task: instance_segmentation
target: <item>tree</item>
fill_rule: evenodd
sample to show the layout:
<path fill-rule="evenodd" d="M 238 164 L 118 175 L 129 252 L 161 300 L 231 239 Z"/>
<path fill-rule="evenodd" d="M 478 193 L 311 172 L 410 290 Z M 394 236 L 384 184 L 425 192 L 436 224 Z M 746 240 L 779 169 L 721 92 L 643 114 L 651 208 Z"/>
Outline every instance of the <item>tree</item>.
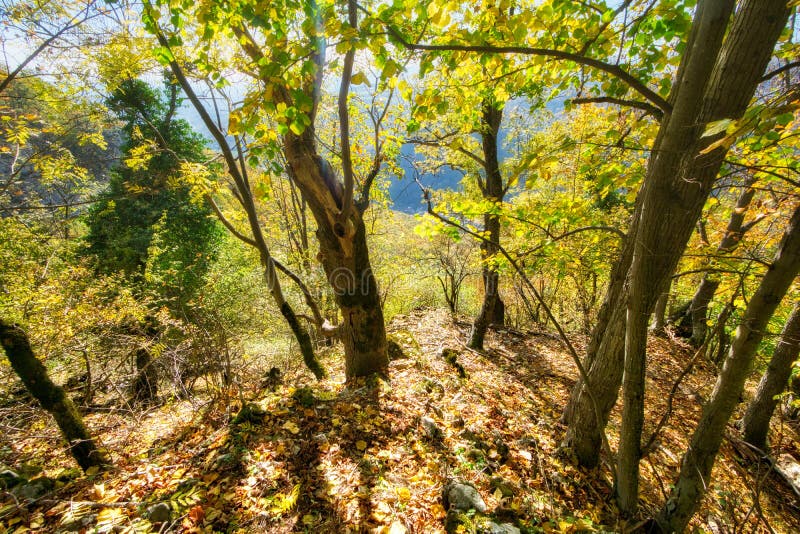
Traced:
<path fill-rule="evenodd" d="M 649 317 L 684 249 L 724 159 L 726 149 L 712 144 L 723 136 L 704 134 L 704 125 L 722 119 L 742 116 L 762 76 L 778 37 L 788 18 L 788 11 L 782 1 L 770 2 L 744 2 L 736 12 L 726 39 L 725 30 L 733 10 L 733 2 L 701 2 L 698 6 L 671 98 L 671 110 L 662 121 L 649 164 L 646 179 L 638 198 L 633 222 L 614 272 L 607 297 L 591 343 L 588 361 L 590 384 L 600 402 L 605 421 L 615 400 L 625 361 L 625 404 L 617 473 L 618 483 L 617 493 L 623 510 L 629 512 L 636 508 L 643 405 L 646 330 Z M 568 439 L 583 464 L 596 464 L 600 430 L 589 402 L 578 387 L 572 401 Z"/>
<path fill-rule="evenodd" d="M 183 310 L 202 285 L 203 276 L 213 256 L 219 228 L 211 216 L 211 210 L 200 201 L 191 198 L 188 182 L 198 179 L 214 180 L 213 167 L 202 176 L 184 176 L 186 168 L 195 169 L 191 164 L 205 163 L 204 142 L 184 120 L 174 117 L 179 103 L 176 85 L 166 82 L 166 96 L 139 80 L 129 80 L 121 83 L 108 100 L 109 107 L 120 115 L 127 140 L 123 147 L 123 161 L 116 169 L 106 190 L 98 196 L 88 215 L 89 232 L 87 236 L 88 250 L 96 259 L 98 270 L 103 273 L 123 272 L 140 292 L 152 291 L 158 299 L 157 305 L 167 304 L 176 313 Z"/>
<path fill-rule="evenodd" d="M 501 241 L 501 220 L 503 200 L 509 189 L 516 181 L 504 180 L 501 170 L 500 143 L 500 132 L 505 102 L 497 102 L 488 88 L 483 96 L 465 90 L 458 84 L 448 82 L 449 87 L 436 86 L 425 90 L 416 101 L 421 102 L 414 113 L 415 120 L 423 115 L 432 120 L 434 114 L 420 113 L 419 108 L 436 109 L 435 101 L 450 97 L 465 102 L 476 101 L 479 110 L 475 116 L 459 111 L 452 131 L 441 131 L 441 126 L 431 128 L 417 134 L 411 141 L 418 145 L 438 147 L 444 153 L 449 166 L 462 170 L 470 181 L 474 180 L 482 200 L 471 207 L 469 201 L 464 202 L 470 215 L 476 211 L 483 218 L 483 229 L 486 239 L 480 242 L 484 296 L 478 315 L 474 319 L 468 343 L 470 348 L 482 350 L 486 333 L 490 324 L 502 325 L 504 321 L 504 304 L 499 293 L 499 248 Z M 480 143 L 471 138 L 474 131 L 480 139 Z M 449 129 L 452 125 L 445 123 L 444 128 Z M 434 157 L 438 165 L 439 153 Z"/>
<path fill-rule="evenodd" d="M 724 429 L 738 402 L 746 379 L 750 372 L 755 354 L 771 317 L 800 270 L 800 207 L 795 209 L 780 245 L 778 252 L 747 307 L 710 398 L 705 406 L 700 420 L 682 460 L 680 473 L 669 498 L 655 519 L 657 524 L 663 532 L 682 532 L 699 505 L 706 490 L 716 456 L 724 435 Z"/>
<path fill-rule="evenodd" d="M 220 233 L 219 225 L 211 217 L 211 211 L 202 201 L 191 198 L 188 182 L 198 179 L 214 180 L 213 166 L 200 172 L 191 165 L 205 163 L 204 142 L 185 121 L 175 117 L 179 103 L 177 87 L 166 78 L 164 95 L 141 80 L 130 79 L 120 82 L 106 102 L 124 120 L 123 131 L 127 138 L 123 146 L 123 161 L 115 170 L 105 191 L 100 194 L 87 215 L 89 230 L 86 240 L 99 272 L 105 274 L 122 273 L 141 299 L 148 294 L 153 297 L 151 308 L 167 306 L 175 317 L 191 315 L 190 303 L 203 286 L 205 275 L 213 258 Z M 157 367 L 148 347 L 143 345 L 135 349 L 134 358 L 137 374 L 132 384 L 132 399 L 151 402 L 156 397 L 158 378 Z M 155 336 L 159 330 L 150 316 L 146 325 L 127 325 L 128 334 Z M 196 175 L 186 177 L 187 166 Z"/>
<path fill-rule="evenodd" d="M 32 351 L 27 335 L 20 327 L 0 321 L 0 341 L 10 363 L 30 394 L 52 415 L 68 444 L 70 453 L 84 471 L 92 467 L 104 467 L 110 462 L 105 454 L 97 447 L 74 404 L 62 388 L 53 383 L 47 375 L 47 370 Z"/>
<path fill-rule="evenodd" d="M 265 141 L 274 155 L 279 149 L 288 165 L 286 171 L 296 185 L 316 221 L 321 261 L 342 317 L 335 333 L 344 344 L 347 379 L 386 371 L 388 365 L 385 328 L 377 283 L 371 268 L 363 216 L 370 203 L 370 190 L 381 169 L 383 160 L 381 126 L 389 105 L 376 110 L 374 125 L 375 133 L 373 150 L 365 169 L 356 169 L 351 148 L 349 98 L 351 82 L 360 84 L 366 81 L 363 73 L 354 73 L 353 66 L 363 29 L 359 28 L 356 2 L 351 0 L 347 6 L 346 21 L 341 21 L 334 5 L 318 5 L 313 2 L 300 6 L 293 2 L 271 3 L 269 13 L 262 13 L 246 3 L 209 11 L 190 2 L 168 2 L 174 23 L 189 19 L 198 20 L 203 37 L 199 45 L 199 63 L 217 79 L 221 76 L 219 66 L 210 62 L 209 51 L 220 42 L 234 43 L 243 56 L 246 72 L 255 73 L 259 87 L 232 117 L 228 133 L 253 135 Z M 338 160 L 342 170 L 343 182 L 334 173 L 331 156 L 325 157 L 319 150 L 315 132 L 315 123 L 322 93 L 326 46 L 329 38 L 341 39 L 339 50 L 345 54 L 337 104 L 340 128 Z M 157 25 L 158 12 L 146 8 L 145 23 L 149 30 L 159 36 L 162 57 L 174 69 L 181 69 L 174 57 L 182 37 L 175 35 L 169 39 Z M 377 40 L 371 44 L 383 66 L 381 85 L 398 71 L 398 63 L 389 57 L 391 51 Z M 267 154 L 249 153 L 254 160 Z M 184 90 L 190 89 L 188 82 L 182 83 Z M 227 161 L 229 172 L 235 162 Z"/>
<path fill-rule="evenodd" d="M 681 327 L 686 321 L 690 324 L 691 334 L 690 342 L 696 347 L 701 346 L 705 340 L 707 332 L 708 308 L 721 282 L 720 277 L 711 273 L 705 273 L 692 298 L 681 317 L 673 321 Z M 716 250 L 717 254 L 730 254 L 737 248 L 747 232 L 765 218 L 765 214 L 760 214 L 745 224 L 748 208 L 756 193 L 754 177 L 748 176 L 743 183 L 741 192 L 731 213 L 725 233 Z"/>
<path fill-rule="evenodd" d="M 786 322 L 767 368 L 760 381 L 755 396 L 748 406 L 744 417 L 741 423 L 743 437 L 745 441 L 762 450 L 767 450 L 767 437 L 770 420 L 779 401 L 780 394 L 786 390 L 791 373 L 792 367 L 800 352 L 800 305 L 796 304 Z"/>

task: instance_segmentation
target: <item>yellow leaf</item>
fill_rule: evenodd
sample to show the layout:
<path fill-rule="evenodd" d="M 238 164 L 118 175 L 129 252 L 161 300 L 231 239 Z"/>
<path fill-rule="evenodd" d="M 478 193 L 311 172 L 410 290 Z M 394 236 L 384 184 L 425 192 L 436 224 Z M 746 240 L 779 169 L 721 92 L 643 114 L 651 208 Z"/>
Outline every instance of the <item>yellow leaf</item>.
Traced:
<path fill-rule="evenodd" d="M 366 76 L 363 72 L 358 72 L 353 74 L 351 78 L 351 84 L 356 85 L 365 85 L 370 86 L 369 82 Z"/>
<path fill-rule="evenodd" d="M 381 501 L 374 509 L 371 515 L 376 521 L 382 522 L 392 515 L 392 510 L 390 506 L 385 502 Z"/>
<path fill-rule="evenodd" d="M 365 441 L 361 440 L 360 440 L 356 442 L 356 448 L 361 451 L 363 451 L 367 448 L 367 444 Z"/>
<path fill-rule="evenodd" d="M 400 487 L 395 490 L 400 500 L 404 502 L 409 500 L 411 496 L 411 494 L 410 490 L 406 487 Z"/>
<path fill-rule="evenodd" d="M 291 421 L 289 421 L 284 424 L 282 428 L 292 433 L 293 434 L 298 434 L 300 431 L 298 425 Z"/>

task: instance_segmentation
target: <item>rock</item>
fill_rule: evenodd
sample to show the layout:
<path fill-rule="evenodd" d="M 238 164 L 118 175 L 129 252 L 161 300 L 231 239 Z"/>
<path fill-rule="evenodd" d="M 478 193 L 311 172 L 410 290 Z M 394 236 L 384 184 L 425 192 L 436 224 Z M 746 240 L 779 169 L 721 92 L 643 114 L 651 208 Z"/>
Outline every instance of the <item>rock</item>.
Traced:
<path fill-rule="evenodd" d="M 426 438 L 432 441 L 440 441 L 443 437 L 443 433 L 434 420 L 428 417 L 423 417 L 419 420 Z"/>
<path fill-rule="evenodd" d="M 800 494 L 800 466 L 790 454 L 781 454 L 778 458 L 774 465 L 776 470 L 793 489 L 795 493 Z"/>
<path fill-rule="evenodd" d="M 26 482 L 26 479 L 17 473 L 9 469 L 0 472 L 0 489 L 10 489 L 15 487 Z"/>
<path fill-rule="evenodd" d="M 35 500 L 40 498 L 55 488 L 55 480 L 48 477 L 42 476 L 31 480 L 28 482 L 17 486 L 12 493 L 19 498 L 31 500 Z"/>
<path fill-rule="evenodd" d="M 453 509 L 461 511 L 468 511 L 473 509 L 481 513 L 485 512 L 487 508 L 483 499 L 477 490 L 473 485 L 467 483 L 455 481 L 451 481 L 445 487 L 443 493 L 443 501 L 445 509 Z"/>
<path fill-rule="evenodd" d="M 148 520 L 153 523 L 163 523 L 169 521 L 171 517 L 171 509 L 168 503 L 160 502 L 147 508 L 145 515 Z"/>
<path fill-rule="evenodd" d="M 75 517 L 74 519 L 64 522 L 60 525 L 61 531 L 66 532 L 77 532 L 86 531 L 89 527 L 97 522 L 98 514 L 88 514 Z"/>
<path fill-rule="evenodd" d="M 521 534 L 520 529 L 509 523 L 504 523 L 500 524 L 492 521 L 489 521 L 480 527 L 477 531 L 478 534 Z"/>
<path fill-rule="evenodd" d="M 495 491 L 499 490 L 503 498 L 512 498 L 515 493 L 515 489 L 512 484 L 501 477 L 492 477 L 490 480 L 490 487 Z"/>

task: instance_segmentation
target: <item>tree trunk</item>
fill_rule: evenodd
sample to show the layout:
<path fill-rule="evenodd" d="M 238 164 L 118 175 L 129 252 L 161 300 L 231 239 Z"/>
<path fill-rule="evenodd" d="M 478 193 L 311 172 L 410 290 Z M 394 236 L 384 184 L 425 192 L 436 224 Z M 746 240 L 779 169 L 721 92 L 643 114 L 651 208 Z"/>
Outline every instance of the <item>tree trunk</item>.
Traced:
<path fill-rule="evenodd" d="M 298 343 L 304 361 L 317 379 L 325 378 L 325 373 L 317 359 L 307 330 L 301 325 L 289 303 L 285 300 L 276 270 L 276 265 L 271 255 L 262 231 L 247 173 L 247 169 L 238 139 L 236 145 L 238 149 L 238 158 L 233 154 L 226 137 L 209 114 L 186 78 L 182 67 L 173 59 L 169 64 L 171 70 L 205 125 L 216 141 L 223 154 L 228 173 L 234 181 L 242 207 L 245 211 L 252 234 L 252 239 L 240 233 L 224 216 L 209 194 L 206 198 L 219 219 L 233 235 L 253 247 L 258 251 L 265 282 L 275 303 L 288 323 Z M 169 48 L 169 44 L 164 34 L 159 31 L 155 33 L 161 46 Z"/>
<path fill-rule="evenodd" d="M 721 119 L 741 116 L 755 89 L 785 19 L 774 13 L 767 18 L 771 23 L 760 28 L 759 39 L 744 39 L 746 32 L 734 33 L 717 59 L 734 2 L 710 0 L 699 4 L 671 100 L 674 108 L 662 121 L 631 226 L 612 274 L 610 286 L 586 355 L 590 385 L 598 402 L 604 426 L 616 399 L 625 359 L 627 407 L 621 434 L 622 464 L 618 470 L 617 495 L 625 512 L 635 509 L 644 381 L 645 347 L 647 319 L 686 245 L 726 153 L 721 148 L 705 155 L 700 152 L 720 136 L 700 138 L 706 123 Z M 566 441 L 583 465 L 592 466 L 598 462 L 602 428 L 598 428 L 584 385 L 578 382 L 564 417 L 569 424 Z M 737 18 L 751 24 L 753 6 L 749 3 Z"/>
<path fill-rule="evenodd" d="M 588 387 L 580 377 L 577 382 L 561 419 L 568 427 L 562 446 L 571 450 L 581 466 L 592 468 L 598 464 L 603 432 L 610 413 L 616 402 L 622 375 L 624 354 L 625 308 L 619 304 L 624 295 L 625 280 L 632 258 L 634 240 L 626 236 L 622 243 L 620 254 L 612 269 L 610 280 L 587 349 L 586 357 L 583 363 L 589 379 Z M 639 194 L 627 236 L 635 235 L 641 207 L 641 196 Z M 586 389 L 591 389 L 598 404 L 601 420 L 598 419 Z"/>
<path fill-rule="evenodd" d="M 767 437 L 770 421 L 778 401 L 778 397 L 787 387 L 793 365 L 800 352 L 800 304 L 796 303 L 791 314 L 784 327 L 767 369 L 759 383 L 756 395 L 749 405 L 742 422 L 743 437 L 745 441 L 763 450 L 767 450 Z"/>
<path fill-rule="evenodd" d="M 727 424 L 742 393 L 745 381 L 750 372 L 756 351 L 772 315 L 800 270 L 800 208 L 796 208 L 776 256 L 748 305 L 711 396 L 706 406 L 683 459 L 680 473 L 671 495 L 657 517 L 656 522 L 664 532 L 682 532 L 701 502 L 709 483 L 709 479 Z M 751 31 L 765 30 L 756 26 Z M 765 0 L 753 1 L 766 4 Z M 771 4 L 783 4 L 777 0 Z M 786 11 L 784 3 L 781 8 Z"/>
<path fill-rule="evenodd" d="M 156 399 L 157 395 L 158 387 L 157 383 L 158 379 L 158 374 L 149 350 L 144 347 L 140 347 L 135 354 L 135 361 L 137 373 L 132 385 L 131 390 L 132 400 L 135 402 L 151 402 Z"/>
<path fill-rule="evenodd" d="M 752 97 L 769 60 L 778 37 L 788 19 L 788 8 L 783 0 L 762 1 L 746 0 L 735 15 L 728 38 L 723 40 L 734 5 L 731 0 L 712 0 L 698 5 L 688 53 L 680 67 L 674 108 L 661 127 L 665 133 L 657 147 L 657 157 L 650 158 L 646 180 L 654 186 L 646 188 L 631 269 L 626 338 L 623 392 L 624 401 L 617 467 L 617 501 L 622 513 L 634 513 L 638 503 L 638 469 L 641 451 L 640 443 L 644 414 L 647 321 L 660 294 L 680 259 L 727 152 L 724 148 L 705 151 L 715 138 L 702 136 L 706 124 L 725 118 L 738 118 L 743 114 Z"/>
<path fill-rule="evenodd" d="M 650 328 L 650 332 L 655 335 L 663 335 L 666 327 L 666 312 L 669 299 L 669 287 L 667 290 L 660 295 L 656 303 L 653 315 L 653 319 Z"/>
<path fill-rule="evenodd" d="M 708 307 L 721 283 L 718 277 L 706 273 L 693 297 L 687 313 L 691 316 L 692 335 L 689 342 L 696 347 L 702 346 L 707 334 Z M 717 253 L 729 253 L 736 249 L 744 235 L 759 219 L 745 225 L 744 220 L 747 210 L 755 194 L 755 190 L 752 186 L 755 180 L 749 176 L 744 185 L 744 189 L 738 198 L 735 208 L 731 214 L 724 236 L 717 249 Z"/>
<path fill-rule="evenodd" d="M 347 217 L 342 217 L 342 186 L 329 164 L 317 154 L 313 127 L 309 127 L 300 135 L 286 134 L 284 142 L 285 156 L 291 167 L 291 173 L 317 224 L 317 236 L 320 247 L 318 258 L 322 264 L 342 317 L 337 333 L 343 343 L 345 354 L 346 379 L 387 372 L 388 366 L 385 325 L 377 282 L 371 269 L 363 213 L 369 204 L 364 197 L 350 211 Z"/>
<path fill-rule="evenodd" d="M 484 231 L 488 240 L 481 242 L 482 269 L 484 289 L 484 298 L 480 311 L 473 324 L 468 347 L 482 351 L 486 332 L 490 324 L 504 324 L 504 306 L 499 295 L 499 273 L 494 262 L 499 253 L 500 243 L 500 216 L 496 213 L 485 213 L 484 218 Z M 485 183 L 479 183 L 484 199 L 495 205 L 502 202 L 504 194 L 502 176 L 500 170 L 498 156 L 498 136 L 503 114 L 503 110 L 495 105 L 489 98 L 483 101 L 482 126 L 481 130 Z"/>
<path fill-rule="evenodd" d="M 98 449 L 75 406 L 63 389 L 52 382 L 47 374 L 46 368 L 34 355 L 25 332 L 17 326 L 10 326 L 0 320 L 0 340 L 10 364 L 25 386 L 28 392 L 39 401 L 43 408 L 51 414 L 69 445 L 70 452 L 81 468 L 85 471 L 91 467 L 102 467 L 109 464 L 108 458 Z"/>

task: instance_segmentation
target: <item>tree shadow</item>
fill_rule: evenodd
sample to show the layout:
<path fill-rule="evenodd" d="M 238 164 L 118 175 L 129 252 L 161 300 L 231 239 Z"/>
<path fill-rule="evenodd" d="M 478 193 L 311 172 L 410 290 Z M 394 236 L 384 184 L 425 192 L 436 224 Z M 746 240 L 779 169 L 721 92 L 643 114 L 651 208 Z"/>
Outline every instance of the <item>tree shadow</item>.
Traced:
<path fill-rule="evenodd" d="M 216 530 L 228 531 L 235 527 L 258 532 L 342 532 L 348 529 L 365 532 L 382 523 L 374 517 L 376 488 L 387 468 L 377 454 L 399 433 L 404 434 L 408 429 L 393 429 L 386 419 L 381 400 L 381 383 L 366 385 L 362 381 L 336 394 L 325 395 L 310 388 L 298 388 L 292 396 L 281 396 L 277 403 L 257 418 L 231 425 L 227 436 L 217 450 L 213 464 L 204 474 L 216 478 L 208 487 L 203 505 L 208 509 L 218 508 L 220 514 L 210 525 Z"/>

